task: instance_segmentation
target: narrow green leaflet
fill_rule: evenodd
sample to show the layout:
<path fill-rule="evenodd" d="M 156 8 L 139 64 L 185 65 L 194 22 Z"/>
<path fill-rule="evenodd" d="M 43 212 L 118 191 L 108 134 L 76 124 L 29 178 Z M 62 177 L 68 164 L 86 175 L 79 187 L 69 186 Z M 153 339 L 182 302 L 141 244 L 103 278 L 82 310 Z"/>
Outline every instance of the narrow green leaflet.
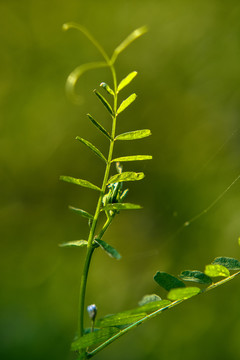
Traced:
<path fill-rule="evenodd" d="M 212 279 L 208 276 L 202 272 L 197 270 L 186 270 L 180 273 L 182 274 L 179 275 L 182 280 L 187 281 L 191 281 L 203 284 L 210 285 L 212 284 Z"/>
<path fill-rule="evenodd" d="M 185 286 L 185 285 L 182 281 L 175 277 L 165 272 L 161 272 L 159 271 L 155 274 L 154 279 L 161 287 L 162 287 L 166 290 L 169 291 L 174 288 L 186 287 Z"/>
<path fill-rule="evenodd" d="M 123 111 L 136 99 L 137 95 L 135 93 L 131 95 L 126 99 L 122 102 L 117 110 L 117 115 Z"/>
<path fill-rule="evenodd" d="M 135 155 L 133 156 L 128 156 L 116 158 L 111 161 L 114 162 L 121 162 L 134 161 L 151 160 L 152 158 L 152 156 L 148 155 Z"/>
<path fill-rule="evenodd" d="M 147 137 L 151 135 L 151 131 L 148 129 L 141 129 L 143 130 L 139 130 L 123 133 L 115 137 L 115 140 L 134 140 L 141 139 Z"/>
<path fill-rule="evenodd" d="M 112 327 L 107 327 L 109 328 L 104 328 L 85 335 L 78 339 L 74 341 L 71 345 L 71 350 L 74 351 L 87 348 L 88 347 L 101 343 L 107 340 L 111 337 L 119 332 L 119 329 Z"/>
<path fill-rule="evenodd" d="M 183 299 L 187 299 L 200 293 L 201 291 L 202 290 L 197 287 L 187 287 L 183 288 L 179 288 L 171 289 L 169 293 L 168 294 L 168 299 L 174 301 Z"/>
<path fill-rule="evenodd" d="M 95 241 L 109 256 L 118 260 L 121 259 L 121 255 L 119 254 L 117 250 L 110 245 L 108 244 L 104 241 L 99 239 L 95 239 Z"/>
<path fill-rule="evenodd" d="M 104 105 L 111 115 L 113 115 L 113 111 L 111 106 L 108 102 L 98 91 L 94 90 L 94 92 L 102 103 Z"/>
<path fill-rule="evenodd" d="M 104 328 L 105 327 L 118 326 L 131 324 L 145 317 L 147 314 L 143 312 L 144 313 L 134 314 L 130 314 L 126 312 L 122 312 L 124 313 L 118 313 L 113 315 L 109 315 L 101 319 L 99 319 L 96 323 L 96 327 Z"/>
<path fill-rule="evenodd" d="M 64 243 L 63 243 L 58 246 L 63 247 L 67 247 L 72 246 L 79 247 L 83 247 L 87 246 L 88 242 L 85 240 L 78 240 L 76 241 L 71 241 Z"/>
<path fill-rule="evenodd" d="M 111 140 L 111 137 L 107 130 L 105 130 L 105 128 L 98 122 L 89 114 L 87 114 L 87 115 L 90 120 L 104 135 L 110 140 Z"/>
<path fill-rule="evenodd" d="M 217 265 L 210 264 L 205 267 L 205 274 L 211 277 L 216 277 L 220 276 L 227 277 L 231 274 L 230 273 L 229 271 L 225 266 L 216 264 Z"/>
<path fill-rule="evenodd" d="M 141 209 L 143 208 L 139 205 L 128 203 L 111 203 L 113 204 L 108 204 L 101 209 L 101 211 L 105 211 L 118 210 L 118 211 L 123 210 L 128 210 Z"/>
<path fill-rule="evenodd" d="M 69 209 L 74 212 L 75 212 L 83 217 L 90 219 L 93 219 L 93 215 L 92 215 L 84 210 L 71 206 L 69 206 Z"/>
<path fill-rule="evenodd" d="M 60 180 L 74 184 L 79 185 L 83 187 L 86 187 L 94 190 L 101 191 L 101 189 L 95 185 L 86 180 L 79 179 L 67 176 L 60 176 Z"/>
<path fill-rule="evenodd" d="M 106 163 L 107 163 L 107 160 L 106 159 L 99 149 L 98 149 L 92 144 L 88 141 L 78 136 L 77 135 L 76 140 L 77 140 L 84 144 L 85 145 L 89 148 L 101 159 Z"/>
<path fill-rule="evenodd" d="M 120 91 L 125 87 L 134 79 L 137 74 L 137 73 L 138 72 L 134 71 L 129 74 L 122 80 L 118 86 L 117 91 L 118 94 L 119 92 Z"/>
<path fill-rule="evenodd" d="M 215 265 L 216 264 L 222 265 L 228 269 L 231 270 L 240 270 L 240 261 L 239 261 L 236 259 L 228 257 L 218 257 L 214 259 L 212 263 L 213 264 Z"/>
<path fill-rule="evenodd" d="M 155 294 L 150 294 L 152 295 L 147 295 L 143 296 L 143 298 L 139 301 L 138 305 L 139 303 L 139 306 L 142 306 L 147 304 L 151 302 L 160 301 L 162 300 L 159 296 Z"/>
<path fill-rule="evenodd" d="M 112 64 L 115 62 L 119 54 L 128 46 L 135 40 L 147 32 L 147 28 L 148 27 L 144 26 L 133 31 L 119 46 L 115 49 L 111 59 Z"/>
<path fill-rule="evenodd" d="M 117 174 L 113 176 L 109 179 L 107 184 L 115 183 L 119 182 L 128 181 L 137 181 L 143 179 L 145 175 L 141 172 L 138 173 L 134 172 L 122 172 L 124 173 Z"/>
<path fill-rule="evenodd" d="M 109 86 L 109 85 L 104 82 L 103 82 L 99 85 L 103 88 L 104 88 L 105 91 L 109 94 L 113 96 L 114 96 L 114 92 Z"/>

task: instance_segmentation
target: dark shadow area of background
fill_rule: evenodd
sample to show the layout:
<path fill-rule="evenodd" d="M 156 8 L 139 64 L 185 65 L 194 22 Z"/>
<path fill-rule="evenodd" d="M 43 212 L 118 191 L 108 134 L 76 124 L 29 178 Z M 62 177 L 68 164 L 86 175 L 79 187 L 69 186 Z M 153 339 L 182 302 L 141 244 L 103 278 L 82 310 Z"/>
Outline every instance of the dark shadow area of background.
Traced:
<path fill-rule="evenodd" d="M 67 204 L 94 211 L 97 196 L 92 191 L 57 181 L 61 174 L 85 178 L 99 185 L 103 171 L 103 163 L 74 139 L 78 135 L 90 140 L 106 153 L 107 143 L 89 122 L 85 114 L 89 112 L 106 126 L 110 126 L 109 118 L 91 91 L 103 81 L 112 82 L 108 70 L 96 70 L 85 75 L 77 88 L 82 95 L 82 106 L 76 106 L 67 99 L 64 88 L 67 75 L 79 64 L 100 59 L 99 54 L 78 31 L 61 32 L 63 22 L 75 21 L 85 25 L 97 38 L 109 54 L 133 29 L 146 24 L 151 31 L 121 54 L 116 64 L 119 80 L 135 69 L 140 73 L 131 85 L 122 92 L 123 98 L 136 91 L 138 97 L 134 104 L 119 117 L 118 132 L 150 128 L 153 134 L 151 138 L 126 144 L 116 144 L 115 156 L 143 153 L 153 155 L 153 161 L 125 165 L 125 170 L 145 171 L 146 178 L 139 183 L 129 184 L 129 202 L 139 203 L 145 207 L 141 212 L 121 213 L 105 237 L 124 256 L 120 262 L 114 261 L 101 252 L 96 252 L 90 274 L 87 302 L 97 304 L 100 316 L 135 307 L 144 294 L 153 293 L 166 296 L 153 281 L 153 274 L 160 269 L 176 275 L 186 268 L 202 270 L 216 255 L 239 257 L 238 238 L 240 234 L 240 182 L 236 183 L 212 209 L 183 231 L 176 232 L 183 223 L 198 214 L 220 195 L 240 173 L 240 134 L 239 130 L 240 94 L 240 6 L 238 1 L 152 1 L 90 1 L 2 0 L 0 4 L 1 72 L 0 167 L 1 199 L 0 203 L 1 233 L 0 253 L 1 293 L 1 359 L 62 360 L 71 359 L 69 345 L 75 333 L 79 282 L 84 250 L 59 248 L 58 243 L 85 238 L 88 230 L 87 222 L 68 211 Z M 239 278 L 213 292 L 196 298 L 140 327 L 98 355 L 98 359 L 151 359 L 200 360 L 221 359 L 236 360 L 240 358 Z"/>

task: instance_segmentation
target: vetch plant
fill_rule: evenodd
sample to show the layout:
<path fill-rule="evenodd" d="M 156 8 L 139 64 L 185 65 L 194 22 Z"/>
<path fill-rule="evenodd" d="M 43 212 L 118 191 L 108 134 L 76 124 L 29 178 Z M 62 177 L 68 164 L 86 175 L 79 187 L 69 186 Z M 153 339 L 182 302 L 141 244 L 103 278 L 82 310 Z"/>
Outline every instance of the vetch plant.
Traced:
<path fill-rule="evenodd" d="M 94 214 L 71 206 L 70 209 L 88 220 L 89 228 L 89 233 L 86 239 L 68 242 L 61 245 L 65 247 L 69 246 L 82 247 L 86 253 L 80 286 L 78 322 L 77 336 L 72 343 L 71 349 L 77 352 L 79 359 L 89 359 L 114 341 L 139 325 L 169 309 L 196 295 L 205 293 L 225 283 L 240 274 L 240 262 L 236 259 L 225 257 L 218 257 L 210 264 L 206 266 L 204 271 L 194 270 L 184 270 L 177 278 L 165 272 L 159 271 L 154 275 L 154 280 L 168 292 L 167 299 L 162 299 L 158 294 L 146 295 L 140 300 L 137 308 L 110 315 L 97 319 L 97 304 L 85 305 L 85 298 L 88 275 L 93 253 L 101 249 L 118 261 L 121 257 L 120 253 L 103 239 L 107 230 L 117 215 L 124 210 L 142 209 L 140 205 L 133 204 L 126 201 L 128 190 L 123 186 L 127 182 L 139 181 L 144 178 L 144 172 L 123 171 L 123 162 L 150 160 L 152 155 L 136 155 L 113 157 L 115 143 L 121 141 L 129 141 L 141 139 L 151 135 L 151 131 L 147 128 L 118 134 L 117 129 L 117 122 L 120 121 L 121 113 L 131 105 L 136 98 L 136 93 L 131 94 L 119 104 L 119 94 L 137 75 L 136 71 L 131 72 L 118 83 L 114 65 L 119 55 L 134 41 L 147 31 L 146 27 L 142 27 L 133 31 L 114 51 L 110 58 L 103 48 L 85 28 L 75 23 L 68 23 L 63 26 L 63 30 L 77 29 L 87 37 L 103 56 L 103 62 L 93 62 L 79 66 L 69 75 L 66 85 L 67 91 L 70 96 L 75 97 L 75 86 L 80 76 L 85 72 L 92 69 L 107 67 L 111 71 L 113 83 L 111 88 L 107 83 L 103 82 L 99 85 L 102 91 L 94 90 L 95 95 L 105 108 L 112 123 L 111 131 L 106 130 L 91 114 L 87 114 L 88 118 L 96 128 L 109 142 L 108 154 L 104 155 L 97 147 L 84 138 L 77 136 L 78 141 L 89 148 L 105 164 L 105 172 L 100 186 L 92 183 L 87 180 L 66 176 L 60 176 L 61 180 L 94 190 L 99 194 Z M 84 319 L 85 310 L 87 311 L 91 322 L 91 328 L 85 328 Z M 196 286 L 186 286 L 187 281 L 204 285 L 201 289 Z M 214 279 L 220 277 L 224 278 L 215 282 Z M 115 174 L 110 174 L 115 168 Z M 235 271 L 231 275 L 230 271 Z"/>

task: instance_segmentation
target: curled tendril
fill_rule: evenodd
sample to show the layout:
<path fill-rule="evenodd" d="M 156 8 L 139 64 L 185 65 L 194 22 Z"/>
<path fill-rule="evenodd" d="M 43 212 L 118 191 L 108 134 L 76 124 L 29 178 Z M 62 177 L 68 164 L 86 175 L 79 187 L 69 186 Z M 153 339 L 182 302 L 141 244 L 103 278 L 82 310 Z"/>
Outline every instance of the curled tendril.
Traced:
<path fill-rule="evenodd" d="M 66 90 L 67 94 L 73 102 L 78 104 L 81 103 L 81 97 L 76 94 L 75 90 L 76 84 L 81 76 L 87 71 L 99 68 L 107 67 L 111 68 L 116 60 L 119 54 L 128 46 L 135 40 L 147 32 L 147 27 L 145 26 L 139 28 L 135 30 L 115 49 L 111 58 L 107 55 L 105 51 L 95 38 L 94 38 L 86 28 L 74 22 L 64 23 L 62 28 L 65 32 L 70 29 L 75 29 L 79 31 L 89 39 L 89 40 L 95 47 L 100 53 L 105 60 L 102 62 L 94 62 L 83 64 L 75 68 L 70 74 L 67 79 L 66 84 Z"/>
<path fill-rule="evenodd" d="M 67 79 L 66 84 L 66 92 L 67 94 L 73 102 L 78 104 L 82 101 L 80 96 L 76 94 L 75 90 L 76 84 L 81 76 L 87 71 L 99 68 L 107 67 L 108 65 L 107 63 L 103 62 L 93 62 L 89 63 L 83 64 L 75 68 L 70 74 Z"/>

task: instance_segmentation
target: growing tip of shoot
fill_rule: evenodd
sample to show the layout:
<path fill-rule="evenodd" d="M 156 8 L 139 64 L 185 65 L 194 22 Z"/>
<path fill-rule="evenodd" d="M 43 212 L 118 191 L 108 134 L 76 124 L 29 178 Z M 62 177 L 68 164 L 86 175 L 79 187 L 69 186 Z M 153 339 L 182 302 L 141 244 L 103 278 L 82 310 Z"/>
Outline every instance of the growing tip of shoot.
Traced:
<path fill-rule="evenodd" d="M 148 28 L 147 26 L 143 26 L 137 29 L 133 32 L 136 37 L 138 37 L 146 33 L 147 31 L 148 33 Z"/>

